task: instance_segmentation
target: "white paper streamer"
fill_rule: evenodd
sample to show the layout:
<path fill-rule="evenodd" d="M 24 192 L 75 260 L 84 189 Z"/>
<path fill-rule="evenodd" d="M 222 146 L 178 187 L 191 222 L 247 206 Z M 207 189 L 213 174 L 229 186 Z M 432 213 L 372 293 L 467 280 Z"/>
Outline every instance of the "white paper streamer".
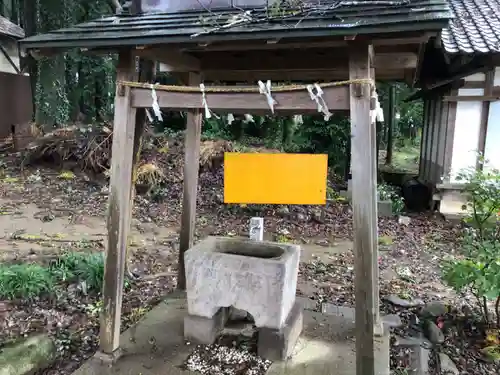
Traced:
<path fill-rule="evenodd" d="M 383 109 L 382 109 L 378 98 L 378 94 L 375 88 L 372 90 L 372 94 L 371 96 L 375 101 L 375 109 L 374 109 L 370 111 L 371 121 L 372 123 L 376 121 L 380 122 L 384 122 L 384 118 Z"/>
<path fill-rule="evenodd" d="M 146 114 L 147 117 L 149 122 L 152 123 L 154 119 L 153 118 L 149 110 L 149 109 L 146 108 L 145 110 Z"/>
<path fill-rule="evenodd" d="M 156 118 L 160 121 L 164 121 L 163 120 L 160 107 L 158 103 L 158 100 L 155 89 L 154 90 L 154 85 L 151 85 L 152 106 L 152 108 Z"/>
<path fill-rule="evenodd" d="M 245 114 L 244 117 L 244 123 L 247 123 L 254 122 L 254 119 L 252 115 L 250 114 Z"/>
<path fill-rule="evenodd" d="M 227 121 L 230 126 L 234 121 L 235 119 L 233 114 L 231 113 L 230 112 L 227 116 Z"/>
<path fill-rule="evenodd" d="M 300 125 L 304 124 L 303 123 L 303 116 L 301 115 L 296 115 L 295 114 L 294 119 L 295 124 Z"/>
<path fill-rule="evenodd" d="M 205 85 L 202 83 L 200 83 L 200 88 L 202 95 L 202 104 L 204 108 L 205 113 L 205 117 L 208 119 L 212 117 L 212 115 L 207 103 L 205 89 Z"/>
<path fill-rule="evenodd" d="M 331 118 L 332 114 L 329 110 L 327 105 L 323 97 L 323 91 L 319 85 L 317 84 L 313 84 L 315 85 L 307 85 L 307 89 L 309 93 L 311 100 L 315 101 L 317 105 L 318 111 L 324 114 L 324 120 L 327 121 Z M 314 90 L 315 88 L 316 92 L 315 94 Z"/>
<path fill-rule="evenodd" d="M 258 82 L 260 95 L 261 94 L 262 94 L 266 96 L 267 101 L 272 113 L 274 114 L 274 107 L 277 103 L 271 94 L 271 81 L 267 80 L 266 84 L 259 80 Z"/>

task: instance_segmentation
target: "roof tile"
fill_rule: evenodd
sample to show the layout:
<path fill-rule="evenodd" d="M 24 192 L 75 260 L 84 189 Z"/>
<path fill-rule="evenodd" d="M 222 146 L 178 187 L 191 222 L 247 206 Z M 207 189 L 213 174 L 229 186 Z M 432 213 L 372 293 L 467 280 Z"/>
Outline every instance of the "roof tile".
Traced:
<path fill-rule="evenodd" d="M 500 52 L 500 0 L 448 0 L 454 17 L 450 22 L 448 27 L 443 30 L 441 36 L 441 41 L 447 53 L 493 53 Z"/>

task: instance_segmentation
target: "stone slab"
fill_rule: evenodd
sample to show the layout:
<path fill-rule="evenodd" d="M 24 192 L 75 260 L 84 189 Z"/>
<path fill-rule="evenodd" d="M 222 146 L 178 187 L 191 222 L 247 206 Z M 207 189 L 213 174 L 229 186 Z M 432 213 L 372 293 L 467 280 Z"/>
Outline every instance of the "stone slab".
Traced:
<path fill-rule="evenodd" d="M 195 343 L 209 345 L 213 343 L 222 332 L 228 319 L 229 315 L 228 308 L 220 308 L 218 312 L 211 318 L 201 317 L 187 314 L 184 319 L 184 336 L 186 340 L 191 341 Z"/>
<path fill-rule="evenodd" d="M 303 327 L 303 308 L 300 302 L 295 302 L 295 303 L 287 319 L 284 327 L 279 330 L 267 328 L 260 328 L 258 331 L 258 355 L 263 358 L 273 361 L 285 360 L 291 356 Z"/>
<path fill-rule="evenodd" d="M 73 375 L 187 375 L 200 375 L 181 369 L 182 365 L 193 349 L 194 345 L 187 345 L 184 339 L 183 330 L 184 317 L 187 313 L 187 303 L 180 293 L 170 297 L 148 313 L 136 326 L 123 333 L 120 339 L 124 354 L 113 367 L 99 365 L 96 361 L 90 360 L 83 364 Z M 340 317 L 328 316 L 318 312 L 304 311 L 304 321 L 303 332 L 289 360 L 282 362 L 274 362 L 266 375 L 355 375 L 355 357 L 354 324 Z M 377 375 L 389 375 L 389 338 L 385 337 L 376 340 Z"/>
<path fill-rule="evenodd" d="M 275 243 L 271 242 L 217 237 L 209 237 L 187 251 L 185 255 L 188 306 L 189 314 L 203 317 L 210 318 L 217 312 L 220 307 L 232 307 L 249 312 L 252 316 L 257 327 L 263 327 L 279 329 L 283 326 L 295 300 L 300 254 L 300 246 L 292 244 Z"/>
<path fill-rule="evenodd" d="M 389 201 L 378 201 L 377 204 L 377 212 L 379 217 L 389 217 L 393 216 L 392 205 L 392 201 L 388 200 Z"/>

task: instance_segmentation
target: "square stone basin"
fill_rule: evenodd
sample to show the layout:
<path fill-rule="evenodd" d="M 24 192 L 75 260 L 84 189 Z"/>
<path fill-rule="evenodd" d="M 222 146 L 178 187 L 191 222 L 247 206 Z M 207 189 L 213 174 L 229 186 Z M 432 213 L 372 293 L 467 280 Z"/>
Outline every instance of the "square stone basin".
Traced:
<path fill-rule="evenodd" d="M 222 308 L 231 306 L 249 312 L 255 320 L 255 325 L 260 328 L 264 327 L 278 330 L 282 328 L 295 301 L 300 253 L 300 246 L 293 244 L 279 243 L 219 237 L 208 237 L 187 251 L 184 256 L 185 260 L 187 288 L 188 311 L 189 315 L 211 318 Z"/>

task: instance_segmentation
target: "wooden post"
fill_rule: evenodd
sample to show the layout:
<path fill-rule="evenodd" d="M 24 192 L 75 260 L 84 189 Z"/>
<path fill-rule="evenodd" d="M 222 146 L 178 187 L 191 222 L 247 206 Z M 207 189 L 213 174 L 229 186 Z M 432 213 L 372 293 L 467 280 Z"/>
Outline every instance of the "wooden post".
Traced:
<path fill-rule="evenodd" d="M 134 143 L 135 121 L 136 109 L 131 107 L 131 88 L 117 85 L 115 99 L 111 172 L 107 226 L 108 230 L 108 244 L 106 252 L 103 294 L 103 309 L 101 317 L 100 336 L 100 350 L 104 355 L 115 356 L 119 347 L 122 299 L 126 258 L 127 239 L 129 230 L 131 205 L 131 180 Z M 117 70 L 117 81 L 128 81 L 136 79 L 134 59 L 130 51 L 120 52 Z"/>
<path fill-rule="evenodd" d="M 352 196 L 355 262 L 356 336 L 356 375 L 375 375 L 374 344 L 374 328 L 377 317 L 376 309 L 378 296 L 378 281 L 374 271 L 377 260 L 377 241 L 375 237 L 377 220 L 375 207 L 376 201 L 376 189 L 374 152 L 375 146 L 375 127 L 370 118 L 370 84 L 351 84 L 350 93 L 351 130 L 352 134 L 351 146 L 352 158 Z M 349 76 L 351 80 L 370 78 L 370 71 L 371 59 L 373 54 L 371 46 L 360 44 L 354 44 L 350 47 L 349 66 Z"/>
<path fill-rule="evenodd" d="M 482 170 L 483 168 L 484 157 L 486 142 L 487 132 L 490 109 L 490 101 L 483 101 L 482 106 L 481 113 L 479 134 L 478 147 L 478 158 L 476 164 L 476 170 Z M 490 96 L 493 94 L 493 90 L 495 73 L 495 69 L 491 69 L 485 73 L 485 79 L 484 96 Z"/>
<path fill-rule="evenodd" d="M 202 112 L 199 110 L 192 110 L 188 112 L 186 124 L 185 139 L 184 183 L 183 188 L 183 208 L 181 222 L 180 245 L 179 249 L 178 272 L 178 279 L 177 288 L 184 291 L 186 287 L 186 278 L 184 264 L 184 253 L 193 245 L 195 229 L 196 205 L 197 194 L 201 135 L 202 119 Z M 194 86 L 199 85 L 200 81 L 200 74 L 193 73 L 189 73 L 189 85 Z"/>
<path fill-rule="evenodd" d="M 389 88 L 389 103 L 387 125 L 387 133 L 388 131 L 387 140 L 387 147 L 386 158 L 385 165 L 392 165 L 393 147 L 393 135 L 395 124 L 395 87 L 392 83 Z"/>

